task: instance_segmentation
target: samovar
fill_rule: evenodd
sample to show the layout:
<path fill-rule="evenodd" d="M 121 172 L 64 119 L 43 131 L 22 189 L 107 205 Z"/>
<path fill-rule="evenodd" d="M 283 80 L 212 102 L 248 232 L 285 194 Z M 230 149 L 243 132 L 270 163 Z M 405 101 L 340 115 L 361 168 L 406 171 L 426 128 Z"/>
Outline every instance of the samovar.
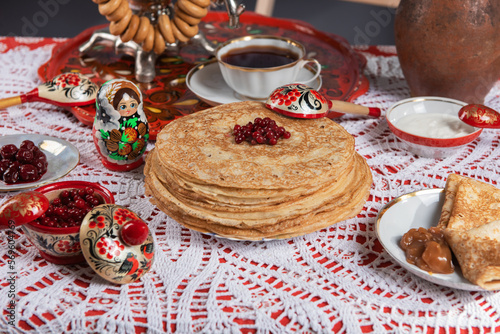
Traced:
<path fill-rule="evenodd" d="M 82 56 L 92 49 L 94 45 L 104 42 L 113 43 L 115 54 L 127 54 L 135 58 L 135 77 L 138 82 L 149 83 L 156 77 L 155 64 L 158 54 L 151 50 L 144 50 L 143 45 L 132 40 L 124 42 L 118 33 L 112 34 L 109 28 L 113 25 L 113 21 L 109 27 L 95 31 L 86 43 L 82 44 L 78 49 Z M 171 0 L 127 0 L 132 13 L 141 18 L 146 17 L 153 26 L 157 24 L 159 19 L 162 15 L 166 15 L 173 24 L 174 16 L 176 8 Z M 210 0 L 210 6 L 215 7 L 225 5 L 228 14 L 230 27 L 235 29 L 239 24 L 239 16 L 245 11 L 245 6 L 235 0 Z M 190 37 L 188 41 L 181 41 L 177 39 L 173 42 L 165 42 L 166 51 L 177 53 L 184 43 L 199 43 L 209 54 L 213 54 L 214 50 L 213 46 L 206 38 L 202 31 L 198 31 L 194 36 Z M 109 0 L 92 0 L 99 4 L 106 4 Z M 114 15 L 106 15 L 108 21 Z"/>

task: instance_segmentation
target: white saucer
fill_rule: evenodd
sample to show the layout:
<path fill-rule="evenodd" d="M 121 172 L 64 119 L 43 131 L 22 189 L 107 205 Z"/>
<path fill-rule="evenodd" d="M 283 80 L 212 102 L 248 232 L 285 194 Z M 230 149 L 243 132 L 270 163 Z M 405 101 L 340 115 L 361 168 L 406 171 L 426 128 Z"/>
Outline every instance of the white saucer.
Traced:
<path fill-rule="evenodd" d="M 471 291 L 486 291 L 477 285 L 473 284 L 463 277 L 459 267 L 455 265 L 455 272 L 451 274 L 432 274 L 408 263 L 404 252 L 399 246 L 399 242 L 401 238 L 406 232 L 412 228 L 422 227 L 427 228 L 437 225 L 444 200 L 444 189 L 428 189 L 407 194 L 399 197 L 393 200 L 384 206 L 378 215 L 376 229 L 377 237 L 387 252 L 403 267 L 414 274 L 433 283 L 452 288 Z"/>
<path fill-rule="evenodd" d="M 214 60 L 204 63 L 202 63 L 191 69 L 187 75 L 186 80 L 187 87 L 201 100 L 212 106 L 235 102 L 247 101 L 249 98 L 244 97 L 232 90 L 225 82 L 220 71 L 218 63 Z M 312 69 L 305 67 L 300 71 L 296 81 L 306 81 L 314 76 Z M 322 84 L 321 74 L 316 80 L 312 81 L 309 85 L 315 90 L 319 90 Z M 265 99 L 261 102 L 264 102 L 268 99 Z"/>

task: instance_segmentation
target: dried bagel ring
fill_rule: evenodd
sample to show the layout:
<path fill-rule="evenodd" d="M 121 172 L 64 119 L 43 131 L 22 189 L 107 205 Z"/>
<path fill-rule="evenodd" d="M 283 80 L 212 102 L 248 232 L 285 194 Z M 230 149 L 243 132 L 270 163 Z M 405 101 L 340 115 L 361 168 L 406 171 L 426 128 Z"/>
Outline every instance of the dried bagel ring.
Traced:
<path fill-rule="evenodd" d="M 148 31 L 149 31 L 149 26 L 151 26 L 149 19 L 147 17 L 141 16 L 139 26 L 136 34 L 133 39 L 136 43 L 140 44 L 146 39 Z"/>
<path fill-rule="evenodd" d="M 105 16 L 107 20 L 111 22 L 114 21 L 118 21 L 122 19 L 125 15 L 129 9 L 130 8 L 122 3 L 128 1 L 126 0 L 121 0 L 121 3 L 119 7 L 118 5 L 118 8 L 110 14 Z"/>
<path fill-rule="evenodd" d="M 104 16 L 108 15 L 115 11 L 121 3 L 121 0 L 111 0 L 106 3 L 99 4 L 98 9 L 100 14 Z"/>
<path fill-rule="evenodd" d="M 201 20 L 200 18 L 196 18 L 189 15 L 183 11 L 179 8 L 178 9 L 177 3 L 174 7 L 175 11 L 175 15 L 190 25 L 198 25 Z"/>
<path fill-rule="evenodd" d="M 109 29 L 110 33 L 116 36 L 117 35 L 121 35 L 127 28 L 131 20 L 133 14 L 130 8 L 123 18 L 119 21 L 118 22 L 114 21 L 110 23 Z"/>
<path fill-rule="evenodd" d="M 190 0 L 190 2 L 191 2 L 198 6 L 203 7 L 207 7 L 209 6 L 211 1 L 209 0 Z"/>
<path fill-rule="evenodd" d="M 185 42 L 189 41 L 189 38 L 182 33 L 175 24 L 172 24 L 172 28 L 175 38 L 181 42 Z"/>
<path fill-rule="evenodd" d="M 181 42 L 186 42 L 198 33 L 199 29 L 198 25 L 203 17 L 207 16 L 208 8 L 212 0 L 178 0 L 174 6 L 174 15 L 172 21 L 167 15 L 163 14 L 159 15 L 156 25 L 154 27 L 147 16 L 140 17 L 134 14 L 129 7 L 128 0 L 91 0 L 98 5 L 99 13 L 104 16 L 110 23 L 109 30 L 112 35 L 120 35 L 122 42 L 128 42 L 132 40 L 137 43 L 142 45 L 143 50 L 148 52 L 154 49 L 155 53 L 162 53 L 165 49 L 165 43 L 175 43 L 177 39 Z"/>
<path fill-rule="evenodd" d="M 148 52 L 152 50 L 154 45 L 155 36 L 154 29 L 153 25 L 150 24 L 148 30 L 146 38 L 143 43 L 142 46 L 143 51 Z"/>
<path fill-rule="evenodd" d="M 140 18 L 136 15 L 133 15 L 129 24 L 126 30 L 122 33 L 120 37 L 122 41 L 122 42 L 126 43 L 130 41 L 135 35 L 136 34 L 139 27 Z"/>
<path fill-rule="evenodd" d="M 163 14 L 162 16 L 161 14 L 158 20 L 158 25 L 161 33 L 166 42 L 171 43 L 175 43 L 175 38 L 172 29 L 172 23 L 171 23 L 169 18 L 167 15 Z"/>
<path fill-rule="evenodd" d="M 179 0 L 177 3 L 180 9 L 181 9 L 189 15 L 194 17 L 197 18 L 203 18 L 207 13 L 207 8 L 204 8 L 196 5 L 188 0 Z"/>
<path fill-rule="evenodd" d="M 155 27 L 154 36 L 155 34 L 154 43 L 154 51 L 156 54 L 160 54 L 164 51 L 166 46 L 165 44 L 165 40 L 162 35 L 158 27 L 159 26 Z"/>
<path fill-rule="evenodd" d="M 190 25 L 181 19 L 177 16 L 174 16 L 174 22 L 176 26 L 184 36 L 190 38 L 194 36 L 198 33 L 199 29 L 198 30 L 198 25 Z"/>

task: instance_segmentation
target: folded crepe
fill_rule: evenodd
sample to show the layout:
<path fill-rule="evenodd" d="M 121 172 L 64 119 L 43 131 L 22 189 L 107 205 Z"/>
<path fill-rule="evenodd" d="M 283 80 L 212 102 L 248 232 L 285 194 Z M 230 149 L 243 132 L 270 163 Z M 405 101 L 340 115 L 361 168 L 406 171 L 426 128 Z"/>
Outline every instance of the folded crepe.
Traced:
<path fill-rule="evenodd" d="M 445 200 L 438 226 L 444 228 L 444 235 L 458 262 L 465 278 L 471 282 L 478 285 L 487 290 L 500 290 L 500 190 L 492 185 L 455 174 L 451 174 L 448 178 L 445 190 Z"/>

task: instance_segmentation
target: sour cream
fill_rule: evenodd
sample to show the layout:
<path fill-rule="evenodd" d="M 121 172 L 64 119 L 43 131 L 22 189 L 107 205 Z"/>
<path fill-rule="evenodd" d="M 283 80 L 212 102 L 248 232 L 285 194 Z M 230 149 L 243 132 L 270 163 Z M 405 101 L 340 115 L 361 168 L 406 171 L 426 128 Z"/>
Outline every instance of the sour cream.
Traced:
<path fill-rule="evenodd" d="M 447 114 L 431 113 L 418 113 L 404 116 L 395 123 L 396 127 L 405 132 L 422 137 L 437 138 L 454 138 L 467 135 L 475 131 L 475 128 L 466 124 L 455 116 Z"/>

